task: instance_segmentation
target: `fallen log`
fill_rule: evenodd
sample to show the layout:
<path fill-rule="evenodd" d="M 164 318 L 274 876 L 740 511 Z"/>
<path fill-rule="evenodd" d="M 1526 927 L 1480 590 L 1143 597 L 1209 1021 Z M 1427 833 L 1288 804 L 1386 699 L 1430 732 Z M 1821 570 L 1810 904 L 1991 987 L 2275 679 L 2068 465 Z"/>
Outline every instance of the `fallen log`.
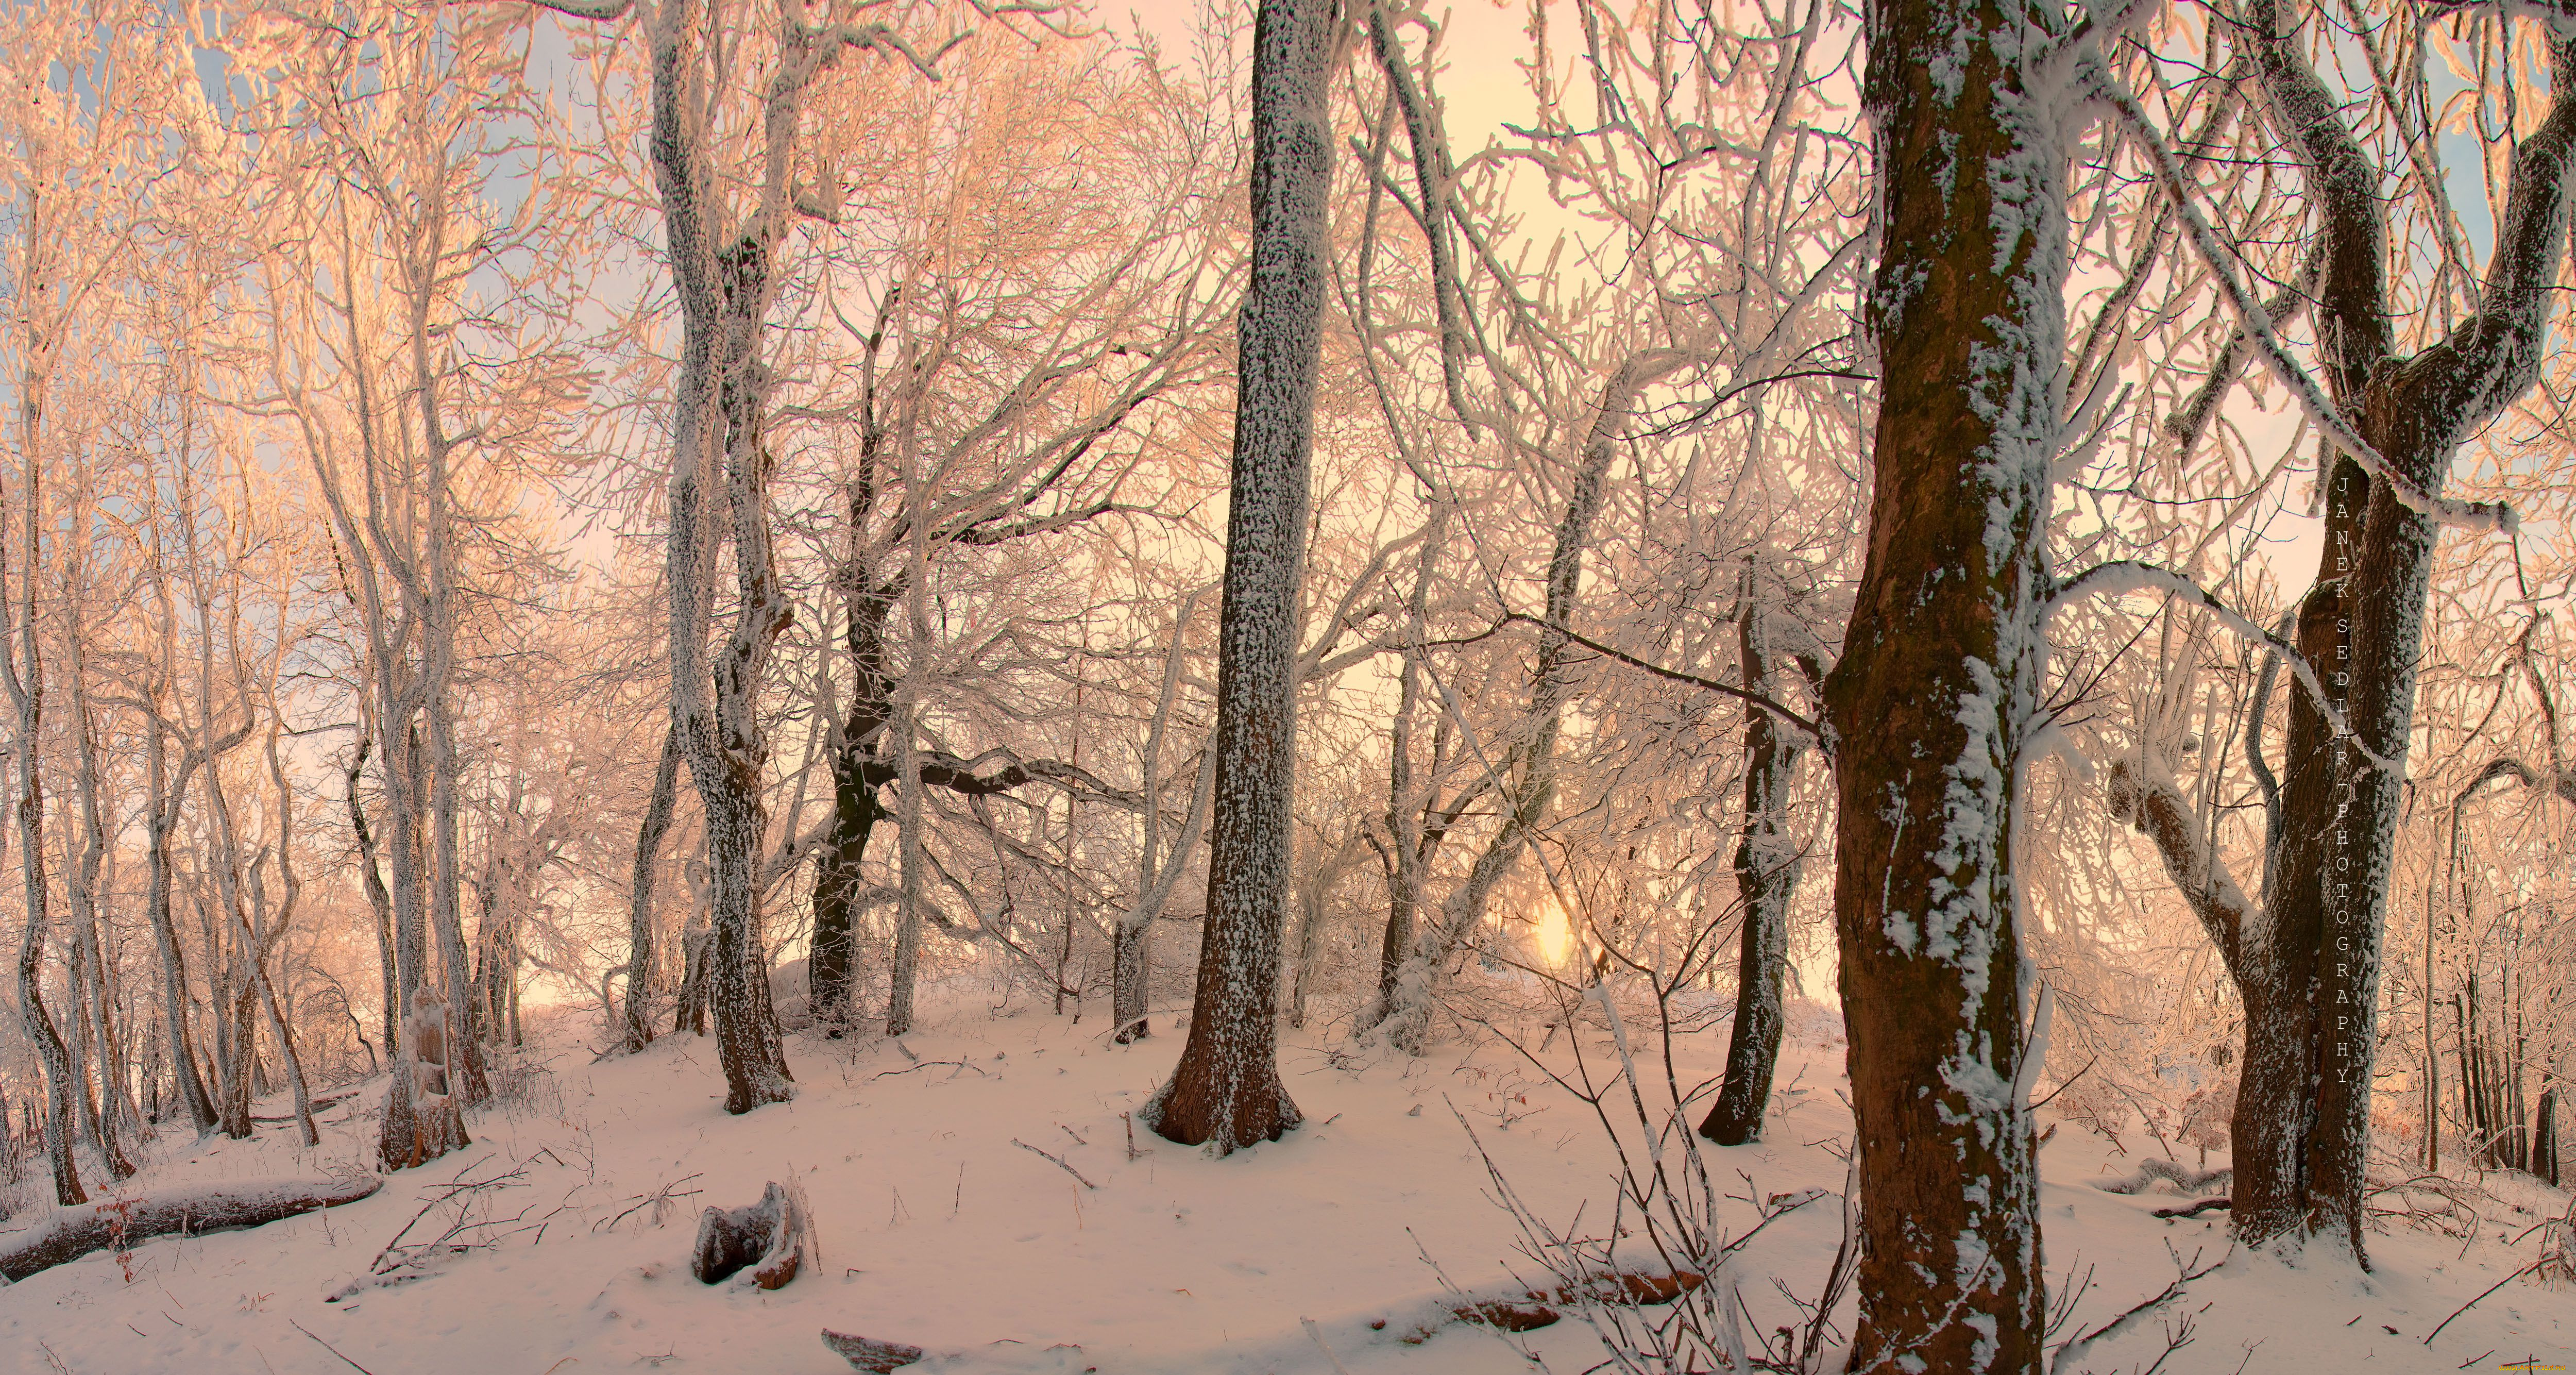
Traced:
<path fill-rule="evenodd" d="M 317 1115 L 355 1095 L 352 1091 L 315 1098 L 310 1102 L 310 1111 Z M 273 1116 L 253 1115 L 251 1119 L 255 1124 L 278 1124 L 295 1122 L 299 1119 L 294 1113 Z"/>
<path fill-rule="evenodd" d="M 256 1227 L 315 1210 L 347 1204 L 371 1196 L 382 1184 L 375 1175 L 348 1178 L 312 1177 L 252 1178 L 161 1190 L 56 1210 L 24 1231 L 0 1237 L 0 1278 L 15 1282 L 102 1249 L 127 1249 L 151 1238 Z"/>
<path fill-rule="evenodd" d="M 2214 1187 L 2226 1187 L 2232 1179 L 2232 1169 L 2225 1167 L 2201 1172 L 2167 1160 L 2148 1158 L 2141 1162 L 2136 1172 L 2127 1176 L 2093 1181 L 2093 1187 L 2103 1191 L 2129 1195 L 2145 1192 L 2162 1183 L 2187 1196 Z"/>
<path fill-rule="evenodd" d="M 1621 1271 L 1598 1274 L 1578 1285 L 1563 1285 L 1547 1290 L 1528 1290 L 1502 1297 L 1456 1296 L 1429 1315 L 1418 1317 L 1402 1328 L 1398 1340 L 1411 1346 L 1427 1341 L 1448 1321 L 1479 1324 L 1511 1332 L 1526 1332 L 1553 1325 L 1562 1319 L 1563 1312 L 1589 1302 L 1625 1306 L 1657 1306 L 1670 1304 L 1707 1283 L 1701 1273 L 1686 1271 Z M 1381 1318 L 1370 1322 L 1371 1331 L 1387 1331 L 1391 1319 Z"/>
<path fill-rule="evenodd" d="M 2153 1209 L 2152 1214 L 2158 1218 L 2175 1219 L 2196 1217 L 2207 1211 L 2231 1208 L 2231 1196 L 2218 1196 L 2199 1200 L 2189 1205 Z"/>

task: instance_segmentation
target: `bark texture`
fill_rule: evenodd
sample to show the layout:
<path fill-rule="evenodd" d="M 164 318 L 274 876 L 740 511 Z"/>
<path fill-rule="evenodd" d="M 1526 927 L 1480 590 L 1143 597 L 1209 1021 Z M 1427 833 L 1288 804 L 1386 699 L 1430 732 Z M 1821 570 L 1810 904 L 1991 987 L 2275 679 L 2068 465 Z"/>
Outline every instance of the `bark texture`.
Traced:
<path fill-rule="evenodd" d="M 2576 165 L 2576 38 L 2562 23 L 2550 37 L 2553 99 L 2547 119 L 2516 147 L 2478 311 L 2420 354 L 2401 356 L 2388 276 L 2388 230 L 2380 174 L 2347 123 L 2340 100 L 2310 65 L 2297 21 L 2272 0 L 2251 6 L 2245 35 L 2280 133 L 2297 147 L 2322 234 L 2316 301 L 2324 379 L 2336 410 L 2372 454 L 2332 454 L 2319 573 L 2296 613 L 2296 648 L 2315 670 L 2328 700 L 2292 690 L 2276 821 L 2260 903 L 2250 901 L 2197 841 L 2170 781 L 2151 776 L 2116 782 L 2112 802 L 2149 834 L 2228 965 L 2246 1004 L 2246 1040 L 2233 1127 L 2232 1227 L 2241 1242 L 2292 1253 L 2321 1238 L 2366 1266 L 2364 1200 L 2383 932 L 2438 521 L 2430 507 L 2441 497 L 2456 447 L 2529 390 L 2537 378 L 2568 228 L 2569 171 Z M 2353 733 L 2338 733 L 2329 706 Z"/>
<path fill-rule="evenodd" d="M 1733 863 L 1743 915 L 1736 1000 L 1727 1061 L 1719 1097 L 1698 1128 L 1701 1135 L 1721 1145 L 1741 1145 L 1759 1139 L 1782 1035 L 1788 912 L 1802 870 L 1794 839 L 1789 833 L 1785 800 L 1801 750 L 1764 708 L 1746 706 L 1744 821 Z M 1757 571 L 1748 571 L 1738 621 L 1742 673 L 1746 690 L 1770 696 L 1773 684 L 1772 612 Z"/>
<path fill-rule="evenodd" d="M 2014 1089 L 2025 1055 L 2010 835 L 2017 753 L 2037 707 L 2043 667 L 2047 482 L 2061 416 L 2066 225 L 2061 116 L 2026 83 L 2028 46 L 2045 41 L 2049 12 L 2020 3 L 1884 0 L 1867 11 L 1865 101 L 1875 139 L 1882 212 L 1881 251 L 1863 308 L 1880 350 L 1881 404 L 1873 440 L 1874 483 L 1865 563 L 1842 657 L 1825 684 L 1827 717 L 1837 749 L 1837 928 L 1865 1239 L 1851 1371 L 2037 1371 L 2044 1325 L 2033 1137 Z"/>
<path fill-rule="evenodd" d="M 13 1283 L 103 1248 L 128 1248 L 150 1238 L 254 1227 L 324 1208 L 345 1205 L 373 1195 L 383 1182 L 374 1175 L 351 1178 L 246 1179 L 162 1191 L 57 1210 L 48 1220 L 0 1240 L 0 1277 Z"/>
<path fill-rule="evenodd" d="M 1325 262 L 1333 138 L 1328 109 L 1333 53 L 1341 19 L 1338 0 L 1261 0 L 1254 25 L 1250 194 L 1252 211 L 1251 273 L 1240 319 L 1238 394 L 1218 648 L 1219 672 L 1207 915 L 1189 1035 L 1174 1075 L 1140 1116 L 1165 1138 L 1223 1153 L 1282 1136 L 1302 1119 L 1277 1072 L 1275 1023 L 1293 827 L 1295 665 L 1316 380 L 1328 276 Z"/>

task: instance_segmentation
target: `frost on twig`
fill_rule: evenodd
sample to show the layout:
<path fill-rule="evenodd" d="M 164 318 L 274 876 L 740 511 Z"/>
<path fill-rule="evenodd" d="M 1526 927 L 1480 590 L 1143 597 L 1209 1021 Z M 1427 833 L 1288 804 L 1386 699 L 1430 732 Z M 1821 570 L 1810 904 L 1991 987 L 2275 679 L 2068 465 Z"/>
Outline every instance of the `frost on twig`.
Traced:
<path fill-rule="evenodd" d="M 2238 277 L 2234 260 L 2198 205 L 2180 163 L 2135 98 L 2095 53 L 2085 60 L 2086 77 L 2095 94 L 2147 156 L 2194 249 L 2205 262 L 2248 341 L 2309 420 L 2341 450 L 2386 485 L 2401 505 L 2445 524 L 2468 530 L 2515 534 L 2519 523 L 2513 508 L 2502 502 L 2464 501 L 2430 492 L 2381 454 L 2348 419 L 2293 356 L 2274 328 L 2272 313 Z"/>

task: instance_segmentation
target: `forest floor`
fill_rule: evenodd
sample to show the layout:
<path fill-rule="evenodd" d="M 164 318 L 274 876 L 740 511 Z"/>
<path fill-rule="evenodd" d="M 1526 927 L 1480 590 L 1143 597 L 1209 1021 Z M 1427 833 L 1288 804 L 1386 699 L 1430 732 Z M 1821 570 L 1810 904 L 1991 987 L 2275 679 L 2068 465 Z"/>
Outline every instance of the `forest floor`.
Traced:
<path fill-rule="evenodd" d="M 1557 1224 L 1605 1218 L 1617 1162 L 1593 1113 L 1505 1045 L 1448 1046 L 1424 1059 L 1345 1053 L 1335 1030 L 1286 1033 L 1282 1069 L 1308 1123 L 1285 1140 L 1221 1161 L 1126 1128 L 1180 1048 L 1167 1014 L 1143 1044 L 1105 1045 L 1100 1017 L 996 1016 L 970 996 L 947 1002 L 904 1043 L 790 1037 L 797 1100 L 728 1118 L 712 1042 L 672 1036 L 638 1056 L 595 1063 L 572 1020 L 553 1021 L 505 1075 L 506 1098 L 475 1115 L 471 1150 L 394 1177 L 370 1200 L 249 1231 L 151 1241 L 121 1256 L 102 1252 L 0 1290 L 0 1371 L 556 1375 L 654 1369 L 828 1374 L 850 1368 L 817 1341 L 824 1327 L 927 1347 L 923 1371 L 1447 1373 L 1594 1369 L 1604 1349 L 1580 1316 L 1518 1338 L 1456 1323 L 1407 1345 L 1408 1315 L 1441 1310 L 1450 1284 L 1482 1294 L 1535 1275 L 1467 1129 L 1528 1205 Z M 2530 1228 L 2567 1196 L 2496 1178 L 2469 1239 L 2393 1222 L 2372 1244 L 2375 1273 L 2234 1259 L 2064 1372 L 2143 1370 L 2187 1317 L 2191 1341 L 2163 1361 L 2164 1374 L 2563 1368 L 2576 1364 L 2576 1292 L 2513 1279 L 2425 1342 L 2433 1327 L 2536 1255 Z M 2044 1245 L 2051 1278 L 2091 1275 L 2062 1336 L 2092 1329 L 2228 1249 L 2223 1213 L 2174 1222 L 2152 1216 L 2173 1194 L 2116 1195 L 2090 1187 L 2157 1149 L 2134 1131 L 2112 1144 L 2069 1123 L 2042 1148 Z M 1808 1008 L 1782 1060 L 1783 1106 L 1759 1146 L 1711 1152 L 1712 1170 L 1748 1199 L 1843 1186 L 1849 1126 L 1831 1017 Z M 694 1282 L 687 1263 L 699 1208 L 748 1205 L 794 1170 L 818 1218 L 820 1264 L 777 1292 Z M 366 1168 L 381 1081 L 325 1112 L 323 1145 L 301 1149 L 290 1124 L 265 1124 L 250 1141 L 166 1139 L 128 1192 L 195 1181 Z M 1778 1219 L 1744 1251 L 1742 1295 L 1763 1328 L 1791 1314 L 1780 1292 L 1817 1293 L 1841 1233 L 1829 1198 Z M 469 1223 L 418 1279 L 350 1288 L 443 1185 L 515 1172 L 503 1185 L 427 1211 L 411 1240 Z M 1724 1027 L 1677 1041 L 1675 1066 L 1685 1085 L 1720 1068 Z M 1606 1042 L 1587 1033 L 1583 1052 L 1603 1068 Z M 1574 1063 L 1559 1035 L 1546 1063 Z"/>

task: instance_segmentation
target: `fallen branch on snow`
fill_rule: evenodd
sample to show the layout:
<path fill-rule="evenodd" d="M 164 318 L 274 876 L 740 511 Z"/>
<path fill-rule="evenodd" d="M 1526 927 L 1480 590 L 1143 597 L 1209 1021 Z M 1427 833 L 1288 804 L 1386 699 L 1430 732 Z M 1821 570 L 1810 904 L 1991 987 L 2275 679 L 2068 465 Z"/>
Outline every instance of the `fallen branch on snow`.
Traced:
<path fill-rule="evenodd" d="M 142 1241 L 166 1235 L 187 1235 L 260 1226 L 311 1211 L 355 1202 L 376 1193 L 382 1182 L 375 1175 L 348 1178 L 299 1177 L 235 1180 L 210 1185 L 176 1188 L 56 1210 L 52 1216 L 25 1231 L 0 1239 L 0 1278 L 14 1282 L 105 1248 L 126 1249 Z"/>
<path fill-rule="evenodd" d="M 312 1099 L 309 1111 L 317 1115 L 355 1096 L 351 1091 Z M 291 1114 L 271 1116 L 254 1115 L 250 1121 L 259 1124 L 280 1124 L 298 1121 L 297 1115 Z"/>
<path fill-rule="evenodd" d="M 854 1369 L 877 1375 L 887 1375 L 901 1367 L 922 1360 L 926 1352 L 920 1347 L 834 1331 L 827 1328 L 820 1333 L 823 1344 L 850 1362 Z"/>
<path fill-rule="evenodd" d="M 2142 1161 L 2137 1171 L 2129 1176 L 2093 1181 L 2093 1187 L 2103 1191 L 2126 1195 L 2143 1193 L 2159 1181 L 2172 1184 L 2178 1192 L 2188 1195 L 2228 1185 L 2232 1179 L 2232 1170 L 2225 1168 L 2207 1171 L 2194 1171 L 2171 1161 L 2149 1158 Z"/>
<path fill-rule="evenodd" d="M 2196 1217 L 2205 1212 L 2232 1207 L 2231 1197 L 2222 1195 L 2203 1199 L 2187 1205 L 2151 1210 L 2155 1217 L 2167 1219 L 2180 1219 Z"/>

